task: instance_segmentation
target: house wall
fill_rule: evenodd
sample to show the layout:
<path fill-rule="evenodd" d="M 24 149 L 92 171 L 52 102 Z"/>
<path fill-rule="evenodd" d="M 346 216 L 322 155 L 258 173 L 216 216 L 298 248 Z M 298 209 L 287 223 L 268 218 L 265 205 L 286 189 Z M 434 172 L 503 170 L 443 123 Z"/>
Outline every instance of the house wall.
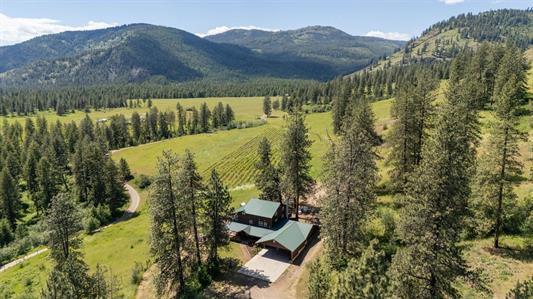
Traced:
<path fill-rule="evenodd" d="M 271 218 L 260 217 L 258 216 L 240 213 L 238 213 L 237 216 L 237 220 L 238 222 L 251 225 L 266 228 L 271 228 L 273 223 Z M 267 224 L 267 226 L 262 225 L 258 225 L 260 221 L 268 223 Z"/>

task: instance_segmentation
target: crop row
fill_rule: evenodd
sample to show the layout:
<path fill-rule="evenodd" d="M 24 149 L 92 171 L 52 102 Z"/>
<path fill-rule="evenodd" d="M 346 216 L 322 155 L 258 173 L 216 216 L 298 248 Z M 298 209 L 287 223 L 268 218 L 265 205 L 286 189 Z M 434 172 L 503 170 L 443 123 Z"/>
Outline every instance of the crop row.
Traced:
<path fill-rule="evenodd" d="M 273 162 L 278 164 L 279 158 L 279 149 L 282 132 L 282 129 L 271 129 L 271 128 L 254 137 L 240 147 L 223 157 L 211 165 L 205 170 L 204 175 L 207 177 L 210 173 L 212 169 L 216 169 L 224 183 L 229 186 L 232 187 L 240 186 L 246 184 L 253 183 L 258 172 L 256 165 L 259 160 L 258 148 L 261 140 L 265 137 L 271 142 L 273 150 Z"/>

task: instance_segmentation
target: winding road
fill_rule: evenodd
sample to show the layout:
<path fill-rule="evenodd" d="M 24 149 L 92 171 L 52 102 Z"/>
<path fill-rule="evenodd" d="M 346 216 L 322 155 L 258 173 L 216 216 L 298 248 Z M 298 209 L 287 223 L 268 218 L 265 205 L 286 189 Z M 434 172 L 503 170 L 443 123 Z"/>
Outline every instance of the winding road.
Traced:
<path fill-rule="evenodd" d="M 102 227 L 94 232 L 100 231 L 116 223 L 124 221 L 130 219 L 134 215 L 138 208 L 140 203 L 140 197 L 137 191 L 130 185 L 126 183 L 125 188 L 129 195 L 130 199 L 130 203 L 128 207 L 125 211 L 123 215 L 113 223 L 106 226 Z M 29 259 L 45 252 L 49 249 L 47 248 L 43 248 L 25 256 L 10 262 L 0 267 L 0 273 L 19 264 Z"/>

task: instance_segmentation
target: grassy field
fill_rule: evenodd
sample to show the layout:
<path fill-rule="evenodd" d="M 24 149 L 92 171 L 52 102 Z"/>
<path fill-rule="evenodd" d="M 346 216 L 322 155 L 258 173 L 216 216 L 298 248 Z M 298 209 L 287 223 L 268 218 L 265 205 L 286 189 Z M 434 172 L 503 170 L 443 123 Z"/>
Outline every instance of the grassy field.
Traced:
<path fill-rule="evenodd" d="M 138 189 L 141 197 L 141 206 L 137 216 L 127 221 L 118 223 L 92 235 L 84 235 L 82 250 L 85 260 L 93 272 L 98 264 L 107 267 L 117 278 L 120 283 L 120 292 L 127 298 L 134 297 L 137 286 L 131 283 L 132 270 L 136 262 L 146 265 L 150 263 L 149 258 L 150 220 L 147 204 L 148 192 Z M 48 251 L 5 271 L 0 274 L 0 298 L 19 298 L 29 295 L 37 297 L 41 288 L 45 285 L 48 273 L 53 266 Z M 257 196 L 257 191 L 254 187 L 230 191 L 233 198 L 233 206 L 237 207 L 242 202 L 253 196 Z M 238 244 L 232 243 L 226 248 L 221 249 L 221 256 L 242 259 Z"/>
<path fill-rule="evenodd" d="M 185 108 L 194 106 L 198 108 L 205 101 L 211 109 L 219 102 L 230 105 L 233 109 L 235 113 L 236 120 L 247 120 L 254 119 L 262 115 L 261 110 L 262 97 L 221 98 L 205 98 L 175 99 L 154 99 L 152 105 L 162 111 L 176 111 L 176 105 L 178 102 Z M 122 114 L 129 118 L 133 112 L 137 112 L 143 114 L 150 110 L 145 104 L 143 107 L 135 108 L 117 108 L 96 110 L 92 110 L 88 115 L 94 120 L 110 117 L 117 114 Z M 58 121 L 63 122 L 78 122 L 85 117 L 86 113 L 78 111 L 59 116 L 53 111 L 42 111 L 28 117 L 34 119 L 39 116 L 45 117 L 50 123 Z M 10 123 L 18 121 L 23 124 L 27 117 L 23 116 L 8 116 L 6 117 L 0 116 L 0 123 L 5 119 Z"/>

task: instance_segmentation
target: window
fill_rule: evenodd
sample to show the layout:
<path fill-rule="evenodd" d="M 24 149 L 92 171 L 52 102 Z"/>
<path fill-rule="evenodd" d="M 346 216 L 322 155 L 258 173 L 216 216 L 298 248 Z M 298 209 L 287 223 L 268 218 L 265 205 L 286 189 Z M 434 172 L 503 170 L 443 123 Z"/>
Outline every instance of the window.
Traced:
<path fill-rule="evenodd" d="M 249 222 L 250 225 L 253 225 L 253 219 L 250 219 Z"/>

